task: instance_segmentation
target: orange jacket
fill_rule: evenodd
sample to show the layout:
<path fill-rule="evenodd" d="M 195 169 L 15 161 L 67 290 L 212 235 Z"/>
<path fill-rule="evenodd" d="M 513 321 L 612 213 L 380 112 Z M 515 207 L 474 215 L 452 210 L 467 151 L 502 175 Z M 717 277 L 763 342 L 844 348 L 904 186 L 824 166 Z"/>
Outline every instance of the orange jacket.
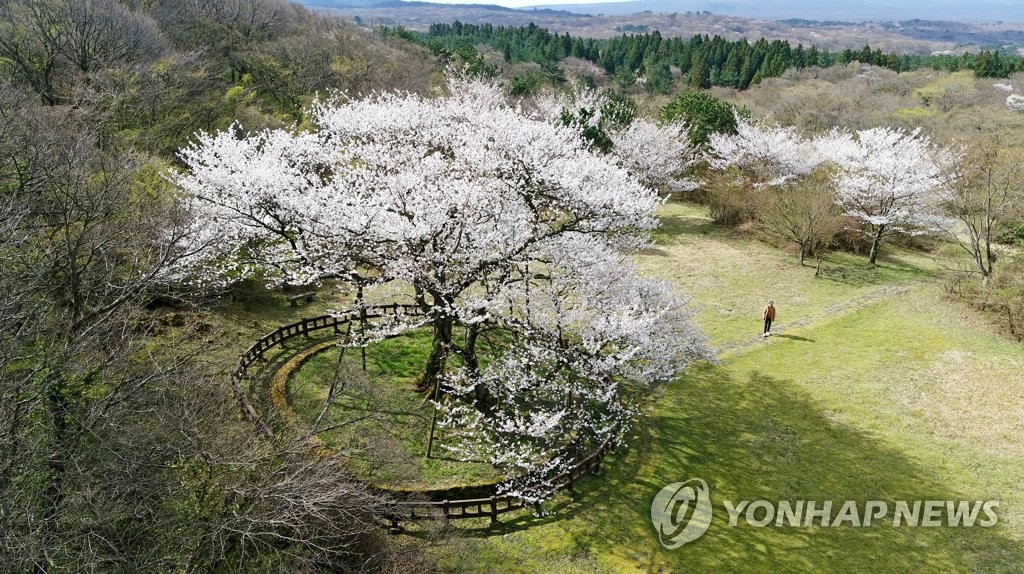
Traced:
<path fill-rule="evenodd" d="M 775 308 L 773 305 L 769 305 L 764 309 L 763 316 L 763 320 L 774 320 L 775 316 Z"/>

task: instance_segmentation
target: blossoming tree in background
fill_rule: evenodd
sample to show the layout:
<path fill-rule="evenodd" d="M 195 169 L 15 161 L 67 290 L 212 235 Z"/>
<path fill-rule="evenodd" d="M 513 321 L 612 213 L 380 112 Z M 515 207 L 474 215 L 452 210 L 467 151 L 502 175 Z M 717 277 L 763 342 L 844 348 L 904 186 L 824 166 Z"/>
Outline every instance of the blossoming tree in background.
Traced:
<path fill-rule="evenodd" d="M 869 259 L 874 264 L 885 239 L 898 234 L 932 233 L 948 227 L 948 222 L 942 215 L 940 190 L 953 155 L 935 145 L 918 130 L 913 132 L 883 127 L 850 132 L 837 129 L 815 137 L 805 138 L 793 128 L 759 123 L 737 118 L 737 134 L 713 134 L 710 138 L 709 165 L 718 170 L 737 169 L 747 185 L 763 190 L 757 217 L 769 233 L 798 244 L 802 263 L 806 253 L 831 238 L 836 228 L 836 207 L 845 215 L 860 224 L 871 244 Z"/>
<path fill-rule="evenodd" d="M 635 105 L 625 96 L 612 92 L 589 89 L 582 89 L 576 92 L 547 94 L 538 99 L 537 106 L 541 117 L 551 122 L 574 128 L 597 149 L 614 157 L 617 164 L 638 178 L 646 185 L 673 192 L 690 191 L 696 188 L 696 183 L 686 177 L 699 158 L 696 148 L 689 142 L 687 125 L 683 121 L 657 122 L 636 115 Z"/>
<path fill-rule="evenodd" d="M 429 98 L 408 94 L 381 94 L 363 99 L 319 102 L 313 109 L 314 131 L 274 130 L 238 137 L 235 131 L 200 135 L 197 143 L 180 154 L 188 169 L 176 178 L 195 210 L 195 236 L 210 238 L 217 246 L 193 257 L 188 271 L 222 283 L 256 275 L 273 284 L 312 284 L 335 278 L 373 288 L 392 284 L 408 291 L 423 315 L 406 321 L 406 330 L 429 323 L 434 338 L 422 378 L 451 437 L 441 446 L 485 456 L 517 478 L 508 484 L 509 491 L 536 500 L 549 494 L 550 478 L 571 465 L 574 454 L 625 420 L 627 410 L 620 397 L 623 384 L 646 384 L 671 377 L 691 361 L 710 355 L 702 334 L 693 324 L 687 304 L 660 281 L 639 277 L 627 255 L 646 244 L 648 231 L 654 228 L 658 195 L 612 157 L 594 150 L 576 129 L 529 116 L 507 103 L 499 90 L 491 85 L 454 80 L 448 97 Z M 490 341 L 486 358 L 478 354 L 481 337 Z"/>
<path fill-rule="evenodd" d="M 746 119 L 736 115 L 736 134 L 716 133 L 710 135 L 707 158 L 711 167 L 724 172 L 730 178 L 734 173 L 746 185 L 757 190 L 757 201 L 753 208 L 753 216 L 767 235 L 779 240 L 795 244 L 799 249 L 799 261 L 802 266 L 807 255 L 814 255 L 831 241 L 839 227 L 838 214 L 832 183 L 832 170 L 823 165 L 825 158 L 820 152 L 816 141 L 802 136 L 794 128 L 767 124 Z"/>
<path fill-rule="evenodd" d="M 1014 111 L 1024 112 L 1024 95 L 1018 94 L 1012 94 L 1006 97 L 1005 103 L 1006 107 Z"/>
<path fill-rule="evenodd" d="M 751 183 L 756 187 L 780 185 L 792 180 L 809 175 L 824 160 L 813 141 L 803 138 L 795 128 L 760 123 L 736 116 L 736 133 L 714 133 L 709 136 L 709 162 L 712 167 L 721 170 L 736 166 L 751 179 Z"/>
<path fill-rule="evenodd" d="M 871 243 L 869 261 L 874 264 L 885 239 L 898 234 L 920 234 L 938 231 L 948 223 L 939 214 L 941 210 L 938 191 L 943 182 L 942 176 L 950 158 L 918 130 L 911 132 L 890 128 L 881 127 L 857 131 L 855 135 L 836 131 L 818 140 L 819 153 L 833 161 L 838 168 L 835 181 L 838 203 L 846 215 L 860 221 Z"/>

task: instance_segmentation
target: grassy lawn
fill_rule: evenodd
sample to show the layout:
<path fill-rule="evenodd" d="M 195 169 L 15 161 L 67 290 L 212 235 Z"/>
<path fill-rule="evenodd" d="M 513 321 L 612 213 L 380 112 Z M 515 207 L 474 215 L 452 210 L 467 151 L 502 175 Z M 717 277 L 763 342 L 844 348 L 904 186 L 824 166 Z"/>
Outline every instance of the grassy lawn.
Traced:
<path fill-rule="evenodd" d="M 878 266 L 872 268 L 864 257 L 842 253 L 830 254 L 823 259 L 821 277 L 815 277 L 813 264 L 800 267 L 797 256 L 716 227 L 711 223 L 702 207 L 671 202 L 658 212 L 663 225 L 655 235 L 656 246 L 640 256 L 637 261 L 643 272 L 665 278 L 677 285 L 682 293 L 693 297 L 700 310 L 698 319 L 715 345 L 761 331 L 760 313 L 770 298 L 776 302 L 778 325 L 802 316 L 818 314 L 835 302 L 852 298 L 883 285 L 926 279 L 933 274 L 936 264 L 923 254 L 885 246 Z"/>
<path fill-rule="evenodd" d="M 760 330 L 759 312 L 768 298 L 776 299 L 780 324 L 805 316 L 823 317 L 798 329 L 726 355 L 718 365 L 700 364 L 647 399 L 647 415 L 631 429 L 630 448 L 615 455 L 602 477 L 588 480 L 574 497 L 564 495 L 547 504 L 554 515 L 530 521 L 526 516 L 496 526 L 459 524 L 456 534 L 425 546 L 448 572 L 672 572 L 739 571 L 1024 572 L 1024 348 L 995 334 L 983 319 L 943 297 L 932 276 L 936 265 L 926 256 L 887 247 L 877 269 L 850 255 L 827 258 L 828 275 L 815 279 L 813 267 L 801 268 L 788 253 L 715 229 L 698 208 L 672 204 L 663 207 L 664 228 L 657 237 L 657 247 L 639 258 L 642 270 L 670 279 L 702 308 L 697 317 L 716 345 L 749 337 Z M 998 525 L 993 528 L 893 528 L 890 521 L 867 528 L 729 527 L 722 500 L 776 500 L 1000 500 Z M 697 477 L 709 483 L 715 516 L 707 535 L 677 550 L 663 550 L 649 519 L 651 500 L 664 485 Z M 895 282 L 910 290 L 830 318 L 828 306 Z"/>
<path fill-rule="evenodd" d="M 353 453 L 350 461 L 366 476 L 376 483 L 417 489 L 493 482 L 499 478 L 490 464 L 476 462 L 465 462 L 442 458 L 424 459 L 432 409 L 413 388 L 426 360 L 430 344 L 429 333 L 421 331 L 372 345 L 367 350 L 367 371 L 362 372 L 360 350 L 348 350 L 341 369 L 348 386 L 322 424 L 345 424 L 341 428 L 322 437 L 328 446 Z M 283 325 L 353 307 L 354 292 L 347 286 L 328 282 L 319 288 L 312 302 L 291 306 L 286 295 L 254 283 L 244 285 L 216 311 L 206 315 L 208 337 L 196 343 L 206 345 L 205 359 L 221 368 L 225 376 L 240 354 L 262 336 Z M 319 413 L 338 364 L 338 349 L 330 349 L 310 357 L 291 377 L 288 386 L 288 402 L 304 424 L 312 423 Z M 246 387 L 257 406 L 272 417 L 279 415 L 269 400 L 269 377 Z M 366 295 L 370 303 L 410 302 L 405 289 L 390 286 L 376 289 Z M 286 343 L 265 371 L 270 372 L 310 345 L 310 341 L 298 339 Z M 176 329 L 196 328 L 190 324 Z M 486 349 L 488 341 L 482 341 L 481 348 Z"/>
<path fill-rule="evenodd" d="M 353 452 L 352 463 L 376 483 L 412 488 L 437 487 L 495 482 L 500 477 L 489 463 L 460 461 L 446 458 L 443 451 L 428 459 L 424 457 L 432 412 L 431 406 L 414 388 L 427 360 L 431 340 L 429 330 L 420 330 L 371 345 L 366 350 L 366 371 L 361 371 L 361 357 L 358 349 L 348 349 L 341 363 L 342 377 L 345 387 L 326 417 L 328 424 L 345 425 L 321 436 L 329 447 Z M 339 348 L 333 348 L 312 356 L 291 378 L 288 386 L 289 404 L 305 422 L 312 423 L 321 410 L 332 378 L 339 367 Z"/>

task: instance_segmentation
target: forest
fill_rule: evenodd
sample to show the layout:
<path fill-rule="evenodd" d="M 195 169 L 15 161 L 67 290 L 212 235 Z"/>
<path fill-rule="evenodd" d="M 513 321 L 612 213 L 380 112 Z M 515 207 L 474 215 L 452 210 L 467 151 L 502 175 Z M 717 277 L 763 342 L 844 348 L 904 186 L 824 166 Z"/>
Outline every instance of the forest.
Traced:
<path fill-rule="evenodd" d="M 463 49 L 467 46 L 485 45 L 499 51 L 507 63 L 528 62 L 549 66 L 569 57 L 587 60 L 597 65 L 624 87 L 631 86 L 641 75 L 647 88 L 667 94 L 671 67 L 688 77 L 687 84 L 694 88 L 717 86 L 746 89 L 766 78 L 781 76 L 786 70 L 842 65 L 855 61 L 901 72 L 925 68 L 949 71 L 970 70 L 980 77 L 1004 78 L 1014 73 L 1024 71 L 1024 58 L 990 49 L 956 56 L 885 53 L 866 45 L 862 49 L 831 52 L 813 46 L 793 45 L 781 40 L 730 41 L 718 36 L 696 35 L 686 39 L 677 37 L 663 38 L 659 32 L 623 36 L 606 40 L 554 34 L 533 24 L 517 27 L 466 24 L 456 21 L 450 24 L 433 24 L 425 34 L 396 29 L 390 32 L 426 45 L 433 53 Z"/>

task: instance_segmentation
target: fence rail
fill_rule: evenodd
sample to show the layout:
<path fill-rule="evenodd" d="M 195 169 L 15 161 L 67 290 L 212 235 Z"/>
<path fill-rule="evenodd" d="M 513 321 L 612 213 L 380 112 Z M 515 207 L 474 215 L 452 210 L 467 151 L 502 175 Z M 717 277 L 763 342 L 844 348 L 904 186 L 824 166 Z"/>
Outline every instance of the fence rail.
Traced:
<path fill-rule="evenodd" d="M 342 328 L 357 320 L 363 322 L 386 317 L 423 316 L 422 310 L 416 305 L 391 304 L 354 309 L 335 315 L 327 315 L 304 319 L 278 328 L 259 339 L 240 356 L 231 375 L 231 384 L 238 400 L 243 417 L 253 423 L 261 433 L 269 438 L 273 438 L 273 431 L 259 414 L 242 388 L 242 383 L 253 378 L 249 368 L 255 364 L 266 365 L 265 353 L 297 337 L 309 338 L 311 333 L 331 329 L 337 335 L 342 335 Z M 499 515 L 526 507 L 529 503 L 520 497 L 496 494 L 486 498 L 433 501 L 399 501 L 394 504 L 396 510 L 382 516 L 390 522 L 390 531 L 395 534 L 402 531 L 401 522 L 431 519 L 451 520 L 489 517 L 492 523 L 497 522 Z M 620 425 L 616 423 L 598 449 L 552 480 L 554 490 L 572 490 L 575 484 L 588 474 L 599 474 L 602 461 L 615 447 Z"/>
<path fill-rule="evenodd" d="M 498 522 L 499 515 L 526 507 L 529 503 L 520 497 L 509 495 L 493 495 L 487 498 L 434 501 L 406 501 L 397 503 L 399 509 L 384 516 L 390 523 L 390 532 L 399 534 L 402 530 L 401 522 L 428 519 L 452 520 L 478 518 L 489 518 L 492 524 Z M 566 471 L 552 479 L 554 490 L 572 490 L 575 484 L 588 474 L 599 474 L 601 464 L 605 458 L 615 447 L 620 425 L 616 423 L 598 449 Z"/>
<path fill-rule="evenodd" d="M 354 320 L 366 321 L 385 317 L 422 316 L 422 310 L 415 305 L 391 304 L 379 306 L 367 306 L 362 308 L 349 310 L 336 315 L 326 315 L 304 319 L 278 328 L 259 339 L 240 356 L 230 376 L 230 384 L 238 402 L 242 416 L 253 424 L 265 437 L 272 438 L 274 433 L 272 429 L 261 416 L 242 388 L 243 381 L 251 380 L 249 369 L 255 363 L 265 361 L 264 354 L 269 350 L 282 345 L 287 341 L 300 336 L 307 338 L 314 332 L 330 329 L 340 336 L 342 326 L 346 326 Z"/>

